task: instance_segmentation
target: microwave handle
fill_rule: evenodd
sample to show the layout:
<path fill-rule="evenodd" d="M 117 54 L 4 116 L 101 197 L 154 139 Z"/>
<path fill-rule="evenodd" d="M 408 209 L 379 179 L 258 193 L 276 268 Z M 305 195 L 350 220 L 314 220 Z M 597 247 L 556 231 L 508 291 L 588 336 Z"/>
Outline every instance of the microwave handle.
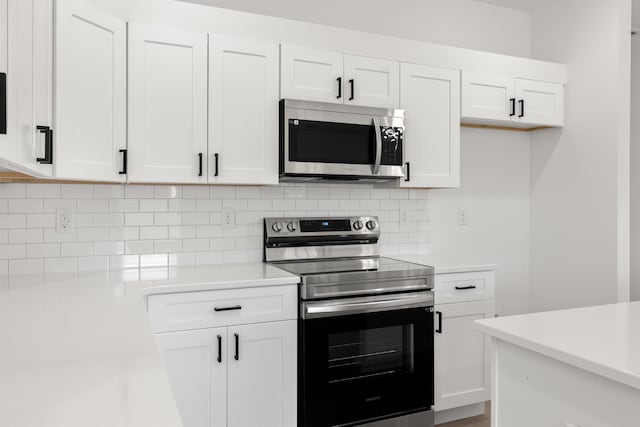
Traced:
<path fill-rule="evenodd" d="M 382 152 L 382 134 L 380 122 L 378 118 L 372 118 L 372 124 L 374 127 L 374 131 L 376 140 L 375 163 L 372 171 L 373 175 L 379 175 L 380 171 Z"/>

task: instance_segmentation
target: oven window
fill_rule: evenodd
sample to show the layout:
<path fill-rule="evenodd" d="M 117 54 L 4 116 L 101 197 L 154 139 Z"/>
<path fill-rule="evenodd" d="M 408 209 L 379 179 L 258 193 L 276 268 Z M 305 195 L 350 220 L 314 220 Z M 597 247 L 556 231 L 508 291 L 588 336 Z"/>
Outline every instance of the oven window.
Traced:
<path fill-rule="evenodd" d="M 379 378 L 413 373 L 414 369 L 413 353 L 413 325 L 399 325 L 365 330 L 336 333 L 328 335 L 328 380 L 329 384 L 349 383 L 364 379 Z"/>
<path fill-rule="evenodd" d="M 289 160 L 296 162 L 355 164 L 371 165 L 375 163 L 375 138 L 374 127 L 370 125 L 364 125 L 289 119 Z"/>

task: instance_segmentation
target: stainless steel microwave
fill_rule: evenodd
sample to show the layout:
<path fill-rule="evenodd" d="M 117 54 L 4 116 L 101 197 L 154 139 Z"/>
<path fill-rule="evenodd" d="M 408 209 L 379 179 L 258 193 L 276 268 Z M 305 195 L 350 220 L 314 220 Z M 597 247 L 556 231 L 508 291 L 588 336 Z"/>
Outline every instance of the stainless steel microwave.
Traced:
<path fill-rule="evenodd" d="M 280 155 L 279 168 L 281 181 L 305 181 L 328 180 L 380 182 L 399 179 L 405 177 L 404 142 L 404 110 L 397 110 L 284 99 L 280 103 Z"/>

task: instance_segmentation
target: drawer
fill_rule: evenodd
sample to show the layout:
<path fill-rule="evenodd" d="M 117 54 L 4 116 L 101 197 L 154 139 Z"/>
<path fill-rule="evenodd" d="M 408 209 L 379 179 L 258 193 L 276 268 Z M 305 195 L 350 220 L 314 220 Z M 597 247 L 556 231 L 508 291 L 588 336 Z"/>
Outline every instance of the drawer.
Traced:
<path fill-rule="evenodd" d="M 435 274 L 435 280 L 434 295 L 436 304 L 441 304 L 494 299 L 495 275 L 493 271 L 482 271 L 480 272 L 473 272 L 442 274 Z"/>
<path fill-rule="evenodd" d="M 297 286 L 277 286 L 271 287 L 248 288 L 213 291 L 190 292 L 156 295 L 149 295 L 148 300 L 148 312 L 153 333 L 178 331 L 275 321 L 297 319 L 297 312 L 298 290 Z"/>

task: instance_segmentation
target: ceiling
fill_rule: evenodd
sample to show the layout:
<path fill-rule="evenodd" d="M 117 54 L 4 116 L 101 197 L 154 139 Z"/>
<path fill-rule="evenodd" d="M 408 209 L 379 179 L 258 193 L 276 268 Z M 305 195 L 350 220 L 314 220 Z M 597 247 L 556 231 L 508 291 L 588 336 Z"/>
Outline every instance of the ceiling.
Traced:
<path fill-rule="evenodd" d="M 551 2 L 555 0 L 475 0 L 480 2 L 485 3 L 491 4 L 507 8 L 520 10 L 530 12 L 534 10 L 539 7 Z"/>

